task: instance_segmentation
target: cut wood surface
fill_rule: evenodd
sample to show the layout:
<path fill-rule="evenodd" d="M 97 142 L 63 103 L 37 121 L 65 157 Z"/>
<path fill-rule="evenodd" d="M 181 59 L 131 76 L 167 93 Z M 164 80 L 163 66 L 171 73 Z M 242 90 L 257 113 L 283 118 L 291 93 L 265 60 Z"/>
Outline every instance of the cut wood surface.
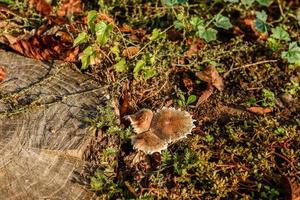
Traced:
<path fill-rule="evenodd" d="M 48 64 L 11 53 L 0 51 L 0 65 L 6 73 L 5 78 L 0 84 L 0 184 L 0 199 L 89 199 L 94 198 L 93 194 L 82 186 L 71 181 L 75 172 L 80 172 L 85 163 L 82 159 L 82 154 L 93 135 L 84 119 L 93 115 L 96 106 L 105 100 L 106 90 L 78 70 L 72 65 L 64 63 L 58 63 Z"/>

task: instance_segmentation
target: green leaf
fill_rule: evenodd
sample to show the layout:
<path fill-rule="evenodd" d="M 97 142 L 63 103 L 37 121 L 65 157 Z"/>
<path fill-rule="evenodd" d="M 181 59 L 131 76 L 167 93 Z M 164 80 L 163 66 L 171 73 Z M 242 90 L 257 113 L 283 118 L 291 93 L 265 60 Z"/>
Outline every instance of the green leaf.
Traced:
<path fill-rule="evenodd" d="M 228 17 L 226 17 L 220 14 L 219 14 L 215 17 L 215 21 L 214 23 L 217 27 L 222 28 L 227 30 L 233 27 L 232 26 L 232 25 Z"/>
<path fill-rule="evenodd" d="M 79 33 L 75 40 L 74 39 L 73 46 L 78 46 L 76 45 L 82 44 L 88 42 L 89 38 L 88 34 L 86 32 L 83 32 Z"/>
<path fill-rule="evenodd" d="M 143 69 L 144 76 L 145 80 L 147 80 L 155 76 L 156 74 L 157 76 L 157 73 L 155 69 L 149 68 L 145 68 L 147 69 Z"/>
<path fill-rule="evenodd" d="M 289 63 L 292 63 L 300 66 L 300 48 L 297 44 L 297 42 L 292 42 L 289 44 L 289 48 L 288 51 L 286 51 L 282 52 L 281 56 L 283 59 L 287 59 Z"/>
<path fill-rule="evenodd" d="M 267 22 L 266 24 L 267 19 L 267 15 L 265 11 L 259 12 L 260 11 L 256 12 L 256 16 L 255 25 L 257 30 L 264 33 L 265 32 L 267 32 Z"/>
<path fill-rule="evenodd" d="M 263 10 L 264 11 L 259 12 L 261 11 L 257 11 L 256 14 L 256 19 L 258 19 L 265 23 L 266 23 L 268 15 L 267 17 L 267 15 L 265 11 Z"/>
<path fill-rule="evenodd" d="M 190 23 L 190 24 L 196 28 L 200 26 L 204 26 L 204 20 L 196 16 L 195 16 L 191 18 Z"/>
<path fill-rule="evenodd" d="M 213 41 L 217 39 L 216 38 L 217 30 L 216 30 L 212 28 L 205 29 L 204 27 L 198 27 L 198 35 L 202 38 L 207 42 Z"/>
<path fill-rule="evenodd" d="M 180 21 L 176 20 L 173 22 L 175 28 L 180 30 L 184 28 L 184 24 Z"/>
<path fill-rule="evenodd" d="M 271 37 L 270 36 L 267 40 L 267 45 L 272 51 L 276 51 L 283 47 L 283 46 L 280 42 L 280 41 Z"/>
<path fill-rule="evenodd" d="M 126 61 L 123 57 L 119 62 L 114 65 L 113 66 L 117 72 L 122 72 L 127 71 L 128 68 L 127 65 Z"/>
<path fill-rule="evenodd" d="M 0 3 L 10 4 L 14 4 L 16 2 L 13 0 L 0 0 Z"/>
<path fill-rule="evenodd" d="M 202 139 L 205 141 L 209 143 L 214 141 L 215 139 L 213 135 L 207 135 Z"/>
<path fill-rule="evenodd" d="M 272 0 L 256 0 L 260 5 L 265 6 L 269 6 L 272 2 Z"/>
<path fill-rule="evenodd" d="M 281 127 L 277 128 L 274 132 L 275 134 L 280 135 L 285 135 L 285 129 Z"/>
<path fill-rule="evenodd" d="M 113 47 L 110 49 L 111 51 L 115 56 L 115 61 L 120 61 L 121 60 L 119 47 L 119 43 L 117 42 L 115 42 Z"/>
<path fill-rule="evenodd" d="M 271 30 L 272 32 L 271 37 L 279 40 L 290 41 L 290 38 L 288 32 L 285 31 L 282 27 L 278 26 L 276 28 L 272 28 Z"/>
<path fill-rule="evenodd" d="M 189 105 L 193 103 L 197 100 L 197 97 L 194 95 L 190 95 L 187 100 L 186 105 Z"/>
<path fill-rule="evenodd" d="M 95 31 L 95 23 L 94 23 L 96 19 L 97 15 L 97 11 L 93 10 L 92 10 L 88 12 L 87 19 L 87 24 L 92 33 L 96 32 Z"/>
<path fill-rule="evenodd" d="M 134 73 L 134 78 L 137 79 L 138 77 L 139 72 L 142 70 L 145 65 L 146 64 L 144 60 L 139 60 L 136 64 L 133 71 Z"/>
<path fill-rule="evenodd" d="M 82 64 L 81 70 L 82 68 L 82 70 L 87 69 L 90 63 L 94 61 L 95 56 L 95 52 L 91 46 L 89 46 L 85 49 L 84 50 L 81 57 L 80 57 Z"/>
<path fill-rule="evenodd" d="M 241 0 L 241 3 L 246 6 L 249 7 L 251 7 L 255 0 Z"/>
<path fill-rule="evenodd" d="M 100 22 L 95 25 L 96 37 L 97 42 L 101 45 L 102 45 L 106 44 L 108 40 L 113 27 L 111 24 L 107 25 L 104 21 L 102 21 Z"/>

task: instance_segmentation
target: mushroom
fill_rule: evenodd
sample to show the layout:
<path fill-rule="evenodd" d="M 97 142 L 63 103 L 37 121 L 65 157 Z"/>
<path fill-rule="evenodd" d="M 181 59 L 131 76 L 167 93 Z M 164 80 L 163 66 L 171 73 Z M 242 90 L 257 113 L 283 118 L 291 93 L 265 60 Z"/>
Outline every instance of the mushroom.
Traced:
<path fill-rule="evenodd" d="M 189 133 L 190 135 L 192 130 L 195 127 L 193 123 L 194 121 L 189 113 L 185 111 L 177 110 L 173 108 L 165 108 L 165 107 L 153 113 L 150 109 L 143 109 L 132 115 L 125 116 L 126 119 L 130 120 L 132 126 L 137 134 L 132 136 L 131 140 L 133 145 L 135 149 L 145 152 L 147 154 L 151 154 L 155 152 L 160 152 L 165 149 L 167 149 L 168 145 L 186 137 Z"/>

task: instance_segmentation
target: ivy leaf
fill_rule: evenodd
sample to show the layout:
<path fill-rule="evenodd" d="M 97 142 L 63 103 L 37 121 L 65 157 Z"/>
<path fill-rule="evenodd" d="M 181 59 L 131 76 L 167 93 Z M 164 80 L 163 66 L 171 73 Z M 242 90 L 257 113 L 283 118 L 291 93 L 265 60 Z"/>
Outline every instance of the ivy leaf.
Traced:
<path fill-rule="evenodd" d="M 272 2 L 272 0 L 256 0 L 260 5 L 265 6 L 269 6 Z"/>
<path fill-rule="evenodd" d="M 95 57 L 95 53 L 94 49 L 90 46 L 89 45 L 86 49 L 85 48 L 83 52 L 81 57 L 80 55 L 80 57 L 82 64 L 81 70 L 87 69 L 89 65 L 90 64 L 94 61 Z"/>
<path fill-rule="evenodd" d="M 145 65 L 146 64 L 144 60 L 139 60 L 136 64 L 133 71 L 134 75 L 134 78 L 137 79 L 138 77 L 139 72 L 142 70 Z"/>
<path fill-rule="evenodd" d="M 189 105 L 193 103 L 197 100 L 197 97 L 194 95 L 190 95 L 187 100 L 186 105 Z"/>
<path fill-rule="evenodd" d="M 199 36 L 207 42 L 213 41 L 217 39 L 216 38 L 217 30 L 216 30 L 212 28 L 205 29 L 204 27 L 198 27 L 198 32 L 197 32 Z"/>
<path fill-rule="evenodd" d="M 281 57 L 288 60 L 289 63 L 292 63 L 300 66 L 300 48 L 297 44 L 297 42 L 292 42 L 289 44 L 289 48 L 288 51 L 286 51 L 282 52 Z"/>
<path fill-rule="evenodd" d="M 251 7 L 255 0 L 241 0 L 241 3 L 246 6 L 249 7 Z"/>
<path fill-rule="evenodd" d="M 184 28 L 184 24 L 180 21 L 179 20 L 175 20 L 174 23 L 173 23 L 175 28 L 180 30 Z"/>
<path fill-rule="evenodd" d="M 190 24 L 196 28 L 200 26 L 204 26 L 204 20 L 196 16 L 195 16 L 191 18 L 190 23 Z"/>
<path fill-rule="evenodd" d="M 300 25 L 300 10 L 297 14 L 298 25 Z"/>
<path fill-rule="evenodd" d="M 232 26 L 232 25 L 228 17 L 226 17 L 220 14 L 219 14 L 215 17 L 215 21 L 214 23 L 217 27 L 222 28 L 227 30 L 233 27 Z"/>
<path fill-rule="evenodd" d="M 113 27 L 112 26 L 111 24 L 107 25 L 104 21 L 100 21 L 102 22 L 97 23 L 95 27 L 96 35 L 97 38 L 96 39 L 99 44 L 102 45 L 106 44 L 109 38 L 110 32 L 111 32 Z"/>
<path fill-rule="evenodd" d="M 255 25 L 257 30 L 261 32 L 267 32 L 267 22 L 266 24 L 267 19 L 267 15 L 265 11 L 264 10 L 261 12 L 257 11 L 256 14 Z"/>
<path fill-rule="evenodd" d="M 73 43 L 73 46 L 78 46 L 76 45 L 82 44 L 88 42 L 89 38 L 88 34 L 85 32 L 81 32 L 76 38 Z"/>
<path fill-rule="evenodd" d="M 97 15 L 97 11 L 93 10 L 92 10 L 88 12 L 87 19 L 87 24 L 92 33 L 96 32 L 95 31 L 95 23 L 94 23 L 96 19 Z"/>
<path fill-rule="evenodd" d="M 117 72 L 123 72 L 127 70 L 128 69 L 126 61 L 123 57 L 119 62 L 114 65 L 113 66 Z"/>
<path fill-rule="evenodd" d="M 288 32 L 285 31 L 282 27 L 278 26 L 276 28 L 272 28 L 271 30 L 272 32 L 271 37 L 279 40 L 290 41 L 290 38 Z"/>

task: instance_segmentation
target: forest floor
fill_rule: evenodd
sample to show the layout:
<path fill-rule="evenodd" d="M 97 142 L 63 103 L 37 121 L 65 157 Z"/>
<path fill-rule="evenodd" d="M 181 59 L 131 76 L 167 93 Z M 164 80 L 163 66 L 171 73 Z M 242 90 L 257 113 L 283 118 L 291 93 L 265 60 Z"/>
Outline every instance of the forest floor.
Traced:
<path fill-rule="evenodd" d="M 47 62 L 53 60 L 61 60 L 73 63 L 84 73 L 90 75 L 92 79 L 109 88 L 111 100 L 98 111 L 98 115 L 87 120 L 91 126 L 98 129 L 97 140 L 93 141 L 85 159 L 91 163 L 87 177 L 90 183 L 88 187 L 104 199 L 128 198 L 145 199 L 292 199 L 300 200 L 300 104 L 299 100 L 300 88 L 300 18 L 299 1 L 265 0 L 230 0 L 200 1 L 174 0 L 148 1 L 129 0 L 113 1 L 100 1 L 60 0 L 55 1 L 33 0 L 24 1 L 14 0 L 0 0 L 0 48 Z M 145 155 L 136 163 L 131 163 L 137 153 L 131 146 L 130 137 L 134 134 L 129 123 L 123 120 L 123 116 L 134 113 L 142 108 L 157 110 L 165 106 L 179 108 L 192 114 L 196 126 L 188 137 L 171 145 L 160 154 Z M 0 82 L 6 73 L 0 68 Z"/>

